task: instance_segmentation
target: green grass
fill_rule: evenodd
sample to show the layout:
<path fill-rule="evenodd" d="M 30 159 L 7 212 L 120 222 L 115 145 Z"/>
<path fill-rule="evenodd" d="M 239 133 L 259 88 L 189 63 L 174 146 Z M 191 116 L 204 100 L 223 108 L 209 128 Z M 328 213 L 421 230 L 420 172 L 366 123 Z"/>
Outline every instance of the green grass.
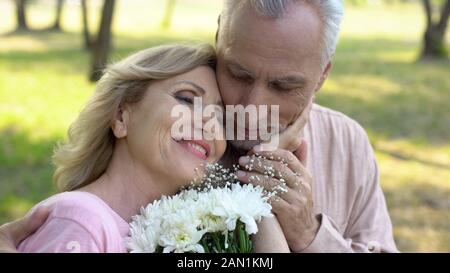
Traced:
<path fill-rule="evenodd" d="M 421 63 L 416 61 L 420 48 L 420 39 L 423 26 L 422 9 L 417 5 L 395 5 L 390 7 L 380 6 L 348 8 L 332 74 L 318 97 L 319 103 L 345 113 L 362 124 L 368 133 L 380 164 L 382 185 L 394 225 L 395 239 L 401 251 L 450 251 L 450 61 Z M 74 119 L 95 86 L 87 82 L 88 54 L 82 50 L 78 8 L 70 5 L 65 10 L 63 26 L 65 33 L 40 32 L 24 34 L 6 34 L 15 28 L 12 6 L 3 0 L 0 9 L 8 11 L 0 19 L 0 63 L 0 223 L 22 216 L 32 205 L 53 193 L 51 155 L 54 144 L 64 137 L 69 124 Z M 111 60 L 116 60 L 136 50 L 162 43 L 195 39 L 212 42 L 221 1 L 180 0 L 176 8 L 172 28 L 166 31 L 160 28 L 163 6 L 163 1 L 148 1 L 142 6 L 143 0 L 135 1 L 120 1 L 116 12 L 114 50 Z M 30 8 L 30 20 L 34 27 L 43 28 L 51 24 L 53 10 L 46 4 L 38 3 Z M 91 22 L 94 27 L 97 9 L 93 6 Z"/>

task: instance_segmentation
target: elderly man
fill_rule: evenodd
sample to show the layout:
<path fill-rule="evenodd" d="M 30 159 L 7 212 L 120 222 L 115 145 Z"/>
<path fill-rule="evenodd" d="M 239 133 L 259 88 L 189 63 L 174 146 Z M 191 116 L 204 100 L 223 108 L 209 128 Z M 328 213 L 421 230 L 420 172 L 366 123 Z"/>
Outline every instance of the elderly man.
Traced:
<path fill-rule="evenodd" d="M 223 100 L 226 105 L 280 105 L 279 121 L 282 129 L 280 148 L 272 152 L 276 157 L 286 159 L 287 166 L 275 160 L 265 159 L 264 164 L 268 164 L 286 174 L 287 191 L 272 205 L 276 216 L 273 222 L 263 226 L 261 234 L 268 243 L 279 242 L 280 237 L 270 238 L 273 229 L 280 229 L 291 252 L 397 252 L 392 233 L 392 227 L 379 181 L 379 172 L 374 154 L 366 134 L 356 122 L 342 114 L 313 103 L 315 95 L 321 88 L 331 69 L 331 60 L 336 48 L 341 20 L 343 15 L 343 0 L 226 0 L 219 22 L 217 37 L 218 64 L 217 75 Z M 31 220 L 23 220 L 0 229 L 0 245 L 7 251 L 13 251 L 10 246 L 33 228 L 23 228 Z M 232 141 L 232 156 L 243 166 L 249 162 L 248 153 L 255 152 L 254 141 Z M 262 183 L 263 177 L 262 170 L 238 171 L 239 180 L 248 183 Z M 281 179 L 276 177 L 264 182 L 271 184 L 279 183 Z"/>
<path fill-rule="evenodd" d="M 303 187 L 296 187 L 291 182 L 287 193 L 273 207 L 290 249 L 295 252 L 397 252 L 392 233 L 392 227 L 379 181 L 379 174 L 374 154 L 364 130 L 354 121 L 342 114 L 312 103 L 315 93 L 319 91 L 331 70 L 331 60 L 336 48 L 340 24 L 343 16 L 343 0 L 254 0 L 244 1 L 230 0 L 225 2 L 217 35 L 218 66 L 217 75 L 224 103 L 231 105 L 280 105 L 280 126 L 288 128 L 298 126 L 302 118 L 310 116 L 306 126 L 301 126 L 297 136 L 293 138 L 299 140 L 303 134 L 303 142 L 298 149 L 295 140 L 293 145 L 282 144 L 283 148 L 294 150 L 299 159 L 308 155 L 307 169 L 296 167 L 303 178 Z M 252 142 L 232 141 L 233 146 L 243 150 L 251 149 Z M 240 172 L 240 179 L 248 183 L 252 174 Z M 279 154 L 289 158 L 289 152 L 278 150 Z M 245 156 L 239 159 L 241 166 L 246 160 Z"/>

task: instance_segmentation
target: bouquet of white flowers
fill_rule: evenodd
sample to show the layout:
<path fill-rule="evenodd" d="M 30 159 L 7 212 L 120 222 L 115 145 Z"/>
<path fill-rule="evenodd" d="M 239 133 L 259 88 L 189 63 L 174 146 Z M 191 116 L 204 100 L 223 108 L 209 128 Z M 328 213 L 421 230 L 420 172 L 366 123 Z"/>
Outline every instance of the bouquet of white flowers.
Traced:
<path fill-rule="evenodd" d="M 200 183 L 193 182 L 190 186 L 183 189 L 177 194 L 169 197 L 165 196 L 141 209 L 140 215 L 134 216 L 130 226 L 130 236 L 125 240 L 129 251 L 133 253 L 174 252 L 223 253 L 248 253 L 253 251 L 251 235 L 258 232 L 257 222 L 263 217 L 272 217 L 271 208 L 269 202 L 270 194 L 261 187 L 249 184 L 243 185 L 237 183 L 236 176 L 227 169 L 223 168 L 217 164 L 207 166 L 207 172 Z"/>

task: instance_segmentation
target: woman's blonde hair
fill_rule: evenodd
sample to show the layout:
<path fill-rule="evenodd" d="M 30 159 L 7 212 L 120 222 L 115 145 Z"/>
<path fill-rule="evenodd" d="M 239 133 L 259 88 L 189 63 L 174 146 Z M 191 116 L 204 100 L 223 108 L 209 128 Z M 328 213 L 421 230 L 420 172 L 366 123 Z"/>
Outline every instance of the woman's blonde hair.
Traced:
<path fill-rule="evenodd" d="M 165 45 L 142 50 L 107 68 L 103 76 L 98 83 L 95 91 L 78 117 L 69 128 L 67 141 L 58 144 L 52 157 L 56 168 L 53 178 L 55 183 L 60 191 L 72 191 L 91 183 L 102 175 L 108 166 L 112 157 L 115 141 L 115 137 L 111 129 L 112 121 L 121 104 L 138 102 L 142 98 L 150 83 L 155 80 L 161 80 L 185 73 L 197 67 L 205 65 L 215 69 L 216 57 L 214 48 L 209 44 L 189 45 L 178 45 Z"/>

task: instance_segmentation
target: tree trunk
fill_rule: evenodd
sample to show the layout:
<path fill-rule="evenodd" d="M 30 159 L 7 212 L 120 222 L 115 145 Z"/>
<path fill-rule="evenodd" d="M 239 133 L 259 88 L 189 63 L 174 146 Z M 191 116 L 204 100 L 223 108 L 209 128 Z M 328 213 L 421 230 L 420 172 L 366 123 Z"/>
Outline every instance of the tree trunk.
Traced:
<path fill-rule="evenodd" d="M 52 30 L 59 31 L 61 30 L 61 20 L 62 10 L 64 2 L 64 0 L 57 0 L 56 8 L 55 21 L 52 27 L 51 28 Z"/>
<path fill-rule="evenodd" d="M 90 49 L 92 44 L 91 41 L 89 30 L 88 17 L 88 12 L 87 7 L 86 0 L 81 0 L 82 18 L 83 32 L 84 48 L 88 50 Z"/>
<path fill-rule="evenodd" d="M 101 77 L 103 73 L 103 69 L 105 68 L 109 54 L 111 46 L 111 31 L 115 1 L 116 0 L 104 0 L 101 21 L 97 37 L 91 51 L 92 61 L 90 76 L 90 81 L 98 81 Z"/>
<path fill-rule="evenodd" d="M 433 20 L 433 13 L 432 6 L 429 0 L 423 0 L 423 4 L 425 9 L 427 23 L 426 24 L 426 30 L 424 34 L 424 41 L 423 48 L 421 56 L 422 59 L 434 59 L 443 58 L 447 57 L 447 53 L 445 40 L 445 36 L 449 18 L 450 14 L 450 0 L 447 0 L 443 5 L 441 10 L 439 19 L 436 24 Z"/>
<path fill-rule="evenodd" d="M 422 57 L 423 59 L 438 58 L 445 57 L 447 53 L 446 52 L 445 46 L 444 35 L 434 27 L 428 27 L 425 33 L 424 38 L 424 44 L 423 48 Z"/>
<path fill-rule="evenodd" d="M 441 17 L 437 27 L 441 33 L 442 32 L 444 36 L 445 35 L 447 27 L 448 27 L 448 23 L 450 15 L 450 0 L 447 0 L 442 9 L 441 13 Z"/>
<path fill-rule="evenodd" d="M 16 4 L 17 23 L 17 30 L 28 30 L 28 27 L 26 17 L 26 0 L 15 0 Z"/>

